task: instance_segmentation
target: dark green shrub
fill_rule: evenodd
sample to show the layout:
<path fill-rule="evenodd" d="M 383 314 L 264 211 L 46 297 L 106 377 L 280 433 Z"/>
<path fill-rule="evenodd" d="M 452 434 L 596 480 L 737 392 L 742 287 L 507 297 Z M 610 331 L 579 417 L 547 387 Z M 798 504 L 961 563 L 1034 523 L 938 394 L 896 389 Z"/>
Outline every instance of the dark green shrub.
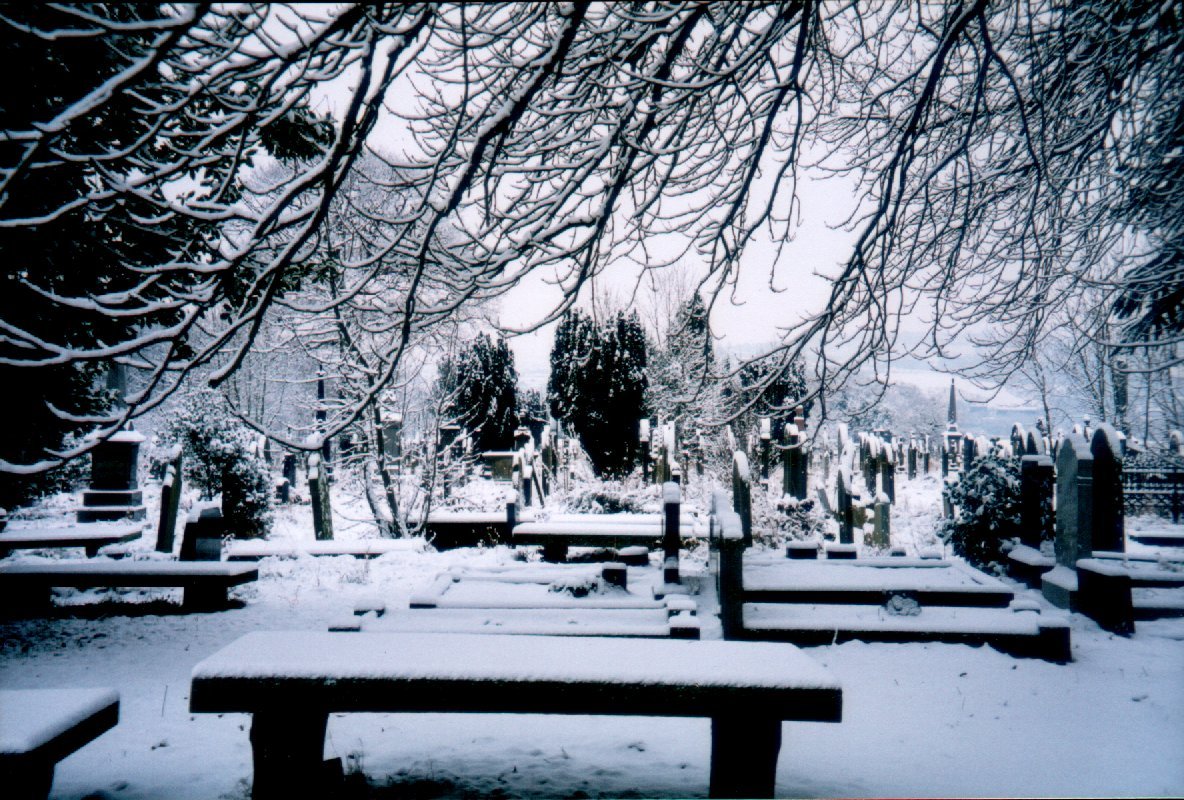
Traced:
<path fill-rule="evenodd" d="M 221 493 L 223 515 L 229 532 L 236 537 L 247 538 L 265 535 L 272 524 L 271 479 L 266 463 L 255 449 L 255 438 L 251 431 L 231 414 L 218 394 L 210 390 L 198 390 L 188 394 L 181 406 L 173 415 L 162 437 L 167 443 L 181 443 L 185 451 L 184 468 L 186 479 L 201 491 L 203 499 L 212 499 Z"/>
<path fill-rule="evenodd" d="M 975 460 L 971 467 L 963 473 L 958 481 L 947 485 L 944 491 L 954 510 L 954 518 L 945 520 L 940 535 L 961 556 L 976 567 L 984 568 L 1004 562 L 1003 544 L 1020 535 L 1020 474 L 1018 460 L 991 455 L 986 455 Z"/>

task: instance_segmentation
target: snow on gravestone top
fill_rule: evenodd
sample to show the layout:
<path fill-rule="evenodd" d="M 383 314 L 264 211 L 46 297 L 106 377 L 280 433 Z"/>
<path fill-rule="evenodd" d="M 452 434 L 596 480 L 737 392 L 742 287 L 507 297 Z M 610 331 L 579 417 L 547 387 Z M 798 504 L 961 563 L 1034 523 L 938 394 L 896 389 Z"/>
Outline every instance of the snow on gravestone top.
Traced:
<path fill-rule="evenodd" d="M 719 525 L 719 535 L 721 539 L 728 540 L 743 540 L 743 525 L 740 515 L 734 511 L 725 509 L 716 515 Z"/>
<path fill-rule="evenodd" d="M 679 484 L 670 481 L 663 484 L 663 504 L 681 503 L 681 493 Z"/>
<path fill-rule="evenodd" d="M 48 689 L 0 690 L 0 755 L 15 755 L 29 752 L 58 736 L 119 699 L 117 690 L 104 688 L 87 688 L 83 689 Z"/>
<path fill-rule="evenodd" d="M 735 451 L 733 455 L 733 462 L 737 477 L 745 483 L 751 483 L 751 474 L 747 455 L 741 451 Z"/>
<path fill-rule="evenodd" d="M 330 681 L 377 679 L 576 682 L 654 684 L 672 683 L 705 686 L 838 689 L 841 685 L 831 673 L 791 644 L 763 642 L 689 641 L 563 637 L 519 637 L 440 633 L 371 633 L 350 638 L 322 632 L 251 632 L 195 666 L 191 675 L 196 682 L 204 678 L 302 678 Z"/>
<path fill-rule="evenodd" d="M 144 435 L 136 431 L 123 430 L 116 433 L 108 439 L 109 442 L 118 443 L 134 443 L 138 444 L 143 442 L 147 439 Z"/>

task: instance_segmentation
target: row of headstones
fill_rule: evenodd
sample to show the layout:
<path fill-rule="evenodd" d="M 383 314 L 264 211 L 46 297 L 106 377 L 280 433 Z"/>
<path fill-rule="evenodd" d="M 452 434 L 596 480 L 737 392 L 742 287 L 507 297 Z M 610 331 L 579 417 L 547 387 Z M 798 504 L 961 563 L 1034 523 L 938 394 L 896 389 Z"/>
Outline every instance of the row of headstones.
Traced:
<path fill-rule="evenodd" d="M 836 503 L 834 514 L 839 526 L 839 543 L 847 545 L 855 544 L 855 529 L 864 527 L 869 509 L 873 518 L 871 533 L 865 532 L 864 544 L 872 547 L 885 548 L 890 547 L 891 519 L 891 501 L 888 495 L 883 492 L 878 493 L 870 504 L 864 504 L 854 489 L 852 475 L 845 465 L 841 465 L 836 480 Z"/>

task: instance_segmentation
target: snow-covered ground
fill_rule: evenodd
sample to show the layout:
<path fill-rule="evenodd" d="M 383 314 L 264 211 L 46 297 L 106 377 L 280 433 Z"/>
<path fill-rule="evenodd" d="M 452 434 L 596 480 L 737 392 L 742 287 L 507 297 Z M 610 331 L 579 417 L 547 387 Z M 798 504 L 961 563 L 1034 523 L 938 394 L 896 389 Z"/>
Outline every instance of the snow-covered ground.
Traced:
<path fill-rule="evenodd" d="M 992 795 L 1184 795 L 1184 620 L 1142 622 L 1129 640 L 1104 633 L 1084 617 L 1072 616 L 1074 662 L 1066 665 L 1012 658 L 988 648 L 938 644 L 846 644 L 805 650 L 840 679 L 845 693 L 842 724 L 786 723 L 777 784 L 779 796 Z M 261 561 L 259 582 L 233 591 L 243 607 L 209 614 L 184 614 L 160 600 L 179 597 L 179 589 L 120 592 L 120 602 L 141 601 L 140 606 L 102 604 L 47 618 L 0 622 L 0 687 L 115 687 L 122 696 L 121 722 L 117 727 L 59 764 L 52 798 L 248 798 L 251 769 L 248 716 L 188 713 L 189 675 L 194 664 L 251 630 L 321 630 L 350 612 L 356 600 L 380 596 L 395 609 L 448 568 L 489 569 L 518 563 L 508 547 L 436 553 L 415 539 L 401 549 L 366 562 L 345 556 Z M 708 720 L 607 717 L 358 714 L 331 718 L 325 756 L 342 758 L 347 772 L 364 774 L 375 797 L 680 797 L 706 794 L 710 737 Z M 901 481 L 893 523 L 894 541 L 911 549 L 932 544 L 936 480 Z M 312 539 L 309 509 L 300 505 L 279 511 L 276 539 Z M 370 535 L 359 508 L 343 501 L 336 521 L 339 539 Z M 58 603 L 93 604 L 105 593 L 62 591 Z M 44 557 L 22 552 L 15 560 Z M 151 535 L 137 547 L 151 549 Z"/>

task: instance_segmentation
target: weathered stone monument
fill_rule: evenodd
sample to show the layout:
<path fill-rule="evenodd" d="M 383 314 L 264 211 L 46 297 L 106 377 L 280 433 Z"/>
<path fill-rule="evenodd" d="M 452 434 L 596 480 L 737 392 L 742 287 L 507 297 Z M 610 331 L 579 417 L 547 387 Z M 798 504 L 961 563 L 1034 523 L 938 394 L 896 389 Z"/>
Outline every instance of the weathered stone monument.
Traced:
<path fill-rule="evenodd" d="M 681 490 L 678 484 L 673 482 L 665 482 L 663 486 L 663 542 L 664 584 L 674 585 L 681 583 L 679 561 L 681 542 Z"/>
<path fill-rule="evenodd" d="M 329 488 L 327 477 L 322 471 L 321 457 L 317 452 L 309 456 L 308 465 L 308 477 L 315 538 L 319 540 L 333 540 L 333 527 L 331 511 Z"/>
<path fill-rule="evenodd" d="M 176 522 L 183 485 L 182 472 L 182 447 L 176 444 L 166 456 L 164 477 L 162 481 L 159 517 L 155 550 L 164 553 L 172 553 L 174 546 Z"/>
<path fill-rule="evenodd" d="M 1075 566 L 1078 559 L 1091 557 L 1092 552 L 1093 530 L 1093 458 L 1088 443 L 1082 436 L 1071 434 L 1060 440 L 1056 462 L 1056 496 L 1055 549 L 1057 567 L 1042 576 L 1042 591 L 1047 600 L 1061 608 L 1074 607 L 1077 588 Z"/>
<path fill-rule="evenodd" d="M 864 543 L 882 549 L 890 547 L 890 514 L 891 504 L 886 501 L 886 496 L 881 494 L 874 505 L 873 516 L 873 532 L 870 542 Z"/>
<path fill-rule="evenodd" d="M 895 470 L 896 466 L 893 447 L 881 447 L 881 453 L 879 463 L 880 480 L 882 492 L 887 496 L 890 503 L 895 503 Z M 871 492 L 872 487 L 868 487 Z"/>
<path fill-rule="evenodd" d="M 844 465 L 839 471 L 837 478 L 837 487 L 836 510 L 839 526 L 839 543 L 844 544 L 854 544 L 854 536 L 853 502 L 850 490 L 850 475 Z"/>
<path fill-rule="evenodd" d="M 732 477 L 733 491 L 733 510 L 739 515 L 742 526 L 743 540 L 746 547 L 752 545 L 751 490 L 751 475 L 747 455 L 740 450 L 733 453 L 733 473 Z"/>
<path fill-rule="evenodd" d="M 143 435 L 133 430 L 118 431 L 107 440 L 96 445 L 91 452 L 91 487 L 82 494 L 83 507 L 77 510 L 77 521 L 82 522 L 125 520 L 144 520 L 146 515 L 142 492 L 138 487 L 138 463 L 140 447 L 145 440 Z"/>
<path fill-rule="evenodd" d="M 1093 527 L 1092 550 L 1125 552 L 1122 464 L 1118 432 L 1108 424 L 1101 423 L 1095 428 L 1090 444 L 1090 451 L 1093 457 Z"/>

